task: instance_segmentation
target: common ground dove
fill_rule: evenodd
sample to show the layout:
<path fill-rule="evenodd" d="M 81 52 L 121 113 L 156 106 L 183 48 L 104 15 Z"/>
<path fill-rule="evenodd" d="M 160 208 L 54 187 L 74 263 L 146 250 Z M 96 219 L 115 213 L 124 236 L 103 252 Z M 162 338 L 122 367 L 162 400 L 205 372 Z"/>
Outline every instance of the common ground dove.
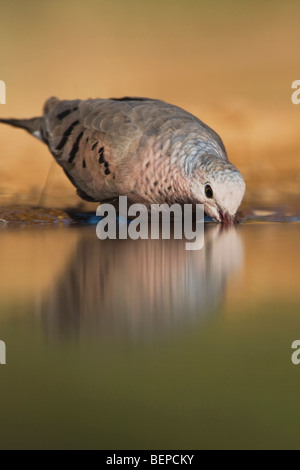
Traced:
<path fill-rule="evenodd" d="M 215 220 L 222 222 L 232 221 L 244 195 L 245 185 L 243 178 L 235 166 L 229 162 L 224 146 L 220 138 L 214 131 L 192 114 L 176 106 L 155 99 L 127 97 L 118 99 L 60 100 L 52 96 L 45 104 L 43 116 L 30 119 L 0 119 L 0 121 L 24 129 L 45 143 L 58 163 L 76 188 L 79 196 L 88 201 L 109 201 L 126 194 L 129 203 L 160 204 L 187 203 L 204 204 L 204 211 Z"/>

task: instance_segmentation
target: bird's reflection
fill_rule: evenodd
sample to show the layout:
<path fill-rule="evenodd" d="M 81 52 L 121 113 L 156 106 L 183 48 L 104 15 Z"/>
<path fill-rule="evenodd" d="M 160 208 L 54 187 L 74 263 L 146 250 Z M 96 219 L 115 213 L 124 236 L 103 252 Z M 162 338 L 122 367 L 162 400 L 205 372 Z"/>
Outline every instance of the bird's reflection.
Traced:
<path fill-rule="evenodd" d="M 205 245 L 200 251 L 185 251 L 185 240 L 111 240 L 99 241 L 94 232 L 84 230 L 67 268 L 43 301 L 42 314 L 48 335 L 56 337 L 69 337 L 75 339 L 83 335 L 110 336 L 125 336 L 133 338 L 144 338 L 168 333 L 195 322 L 213 312 L 221 304 L 228 276 L 241 266 L 243 258 L 243 247 L 242 242 L 235 228 L 223 229 L 219 226 L 213 224 L 205 227 Z"/>

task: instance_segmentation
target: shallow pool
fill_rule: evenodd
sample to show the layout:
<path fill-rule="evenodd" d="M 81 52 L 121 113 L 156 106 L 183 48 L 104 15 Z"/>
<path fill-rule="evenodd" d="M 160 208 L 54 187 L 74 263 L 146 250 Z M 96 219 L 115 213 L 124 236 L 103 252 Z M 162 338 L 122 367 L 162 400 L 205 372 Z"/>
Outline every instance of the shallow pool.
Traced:
<path fill-rule="evenodd" d="M 300 243 L 300 211 L 293 209 L 246 210 L 237 226 L 224 230 L 218 224 L 206 223 L 204 249 L 197 251 L 185 251 L 185 240 L 99 240 L 95 234 L 95 226 L 70 222 L 68 215 L 52 213 L 46 224 L 7 223 L 4 215 L 0 231 L 1 247 L 0 282 L 0 339 L 6 343 L 6 365 L 0 365 L 0 448 L 80 448 L 127 449 L 299 448 L 300 418 L 299 392 L 300 384 L 300 367 L 291 362 L 291 343 L 300 337 Z"/>

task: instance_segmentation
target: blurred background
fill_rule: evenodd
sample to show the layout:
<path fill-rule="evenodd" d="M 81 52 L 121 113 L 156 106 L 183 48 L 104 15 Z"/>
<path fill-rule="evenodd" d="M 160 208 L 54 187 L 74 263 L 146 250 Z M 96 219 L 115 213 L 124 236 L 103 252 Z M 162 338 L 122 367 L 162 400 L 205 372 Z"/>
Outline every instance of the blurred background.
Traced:
<path fill-rule="evenodd" d="M 300 77 L 300 65 L 298 47 L 300 40 L 299 20 L 300 6 L 299 1 L 253 0 L 202 1 L 196 0 L 151 0 L 147 1 L 129 0 L 44 1 L 32 0 L 11 2 L 0 0 L 1 29 L 0 34 L 0 79 L 5 81 L 7 89 L 7 105 L 0 105 L 1 117 L 30 117 L 40 114 L 45 100 L 53 94 L 63 99 L 99 97 L 103 98 L 130 95 L 157 98 L 176 104 L 195 114 L 219 133 L 225 144 L 230 160 L 239 167 L 246 179 L 247 189 L 245 203 L 269 204 L 299 200 L 300 174 L 300 146 L 299 131 L 300 107 L 291 103 L 291 83 Z M 45 146 L 19 130 L 0 125 L 0 202 L 7 204 L 14 202 L 36 204 L 47 179 L 46 197 L 42 201 L 45 206 L 61 206 L 82 204 L 73 188 L 59 167 L 52 164 L 52 158 Z"/>
<path fill-rule="evenodd" d="M 66 207 L 87 218 L 82 209 L 93 209 L 97 206 L 81 201 L 45 146 L 21 130 L 0 125 L 0 337 L 7 345 L 7 364 L 0 367 L 0 448 L 192 449 L 299 448 L 300 420 L 299 391 L 300 385 L 299 366 L 291 364 L 292 342 L 300 336 L 299 241 L 300 207 L 300 105 L 291 104 L 292 82 L 300 78 L 300 1 L 265 0 L 144 0 L 44 0 L 0 0 L 0 79 L 6 82 L 6 104 L 0 104 L 0 117 L 32 117 L 40 114 L 45 100 L 52 95 L 65 99 L 133 95 L 162 99 L 187 109 L 217 131 L 223 140 L 230 159 L 241 171 L 248 185 L 238 225 L 226 229 L 218 224 L 206 223 L 204 249 L 187 253 L 183 240 L 97 240 L 94 225 L 75 223 Z"/>

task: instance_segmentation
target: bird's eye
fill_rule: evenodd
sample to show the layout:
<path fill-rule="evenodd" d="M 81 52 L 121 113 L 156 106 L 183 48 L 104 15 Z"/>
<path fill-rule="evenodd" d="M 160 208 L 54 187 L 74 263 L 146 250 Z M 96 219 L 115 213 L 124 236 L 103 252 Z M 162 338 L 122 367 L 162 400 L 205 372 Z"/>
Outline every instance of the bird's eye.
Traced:
<path fill-rule="evenodd" d="M 205 193 L 206 197 L 210 199 L 211 198 L 213 198 L 213 191 L 210 185 L 208 183 L 205 187 Z"/>

